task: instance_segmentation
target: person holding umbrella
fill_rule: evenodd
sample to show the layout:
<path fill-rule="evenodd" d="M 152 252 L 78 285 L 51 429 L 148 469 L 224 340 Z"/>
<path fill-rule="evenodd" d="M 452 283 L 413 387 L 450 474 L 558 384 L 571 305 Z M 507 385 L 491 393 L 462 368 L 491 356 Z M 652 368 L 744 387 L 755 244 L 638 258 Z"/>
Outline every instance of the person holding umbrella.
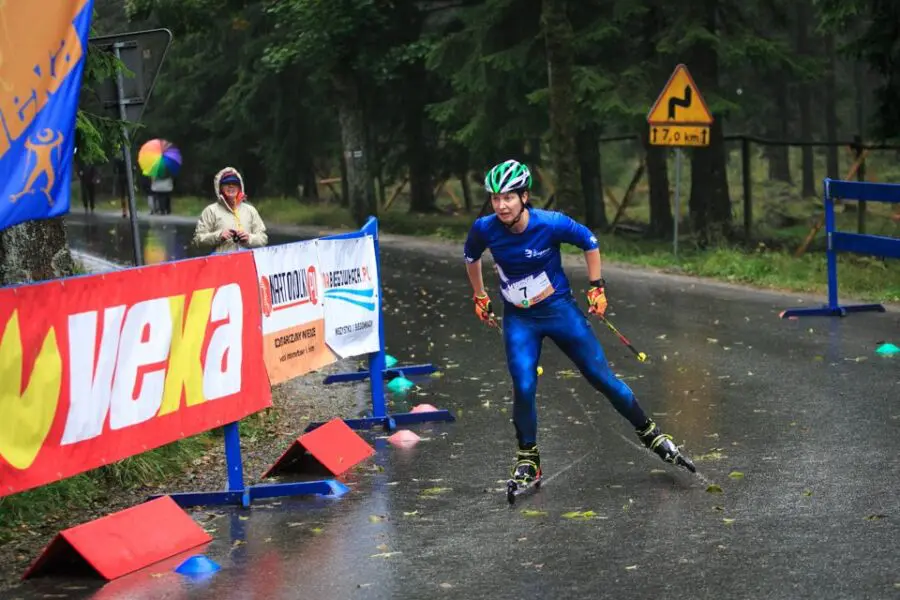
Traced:
<path fill-rule="evenodd" d="M 240 173 L 234 167 L 225 167 L 214 176 L 214 184 L 217 200 L 206 207 L 203 211 L 196 226 L 193 243 L 197 247 L 214 247 L 215 254 L 250 248 L 266 246 L 268 239 L 265 225 L 256 208 L 247 202 L 244 190 L 244 182 Z"/>
<path fill-rule="evenodd" d="M 171 214 L 171 197 L 174 187 L 173 177 L 179 172 L 182 160 L 181 154 L 177 147 L 165 140 L 159 139 L 153 139 L 144 144 L 139 151 L 138 162 L 144 175 L 150 178 L 150 202 L 151 214 Z"/>

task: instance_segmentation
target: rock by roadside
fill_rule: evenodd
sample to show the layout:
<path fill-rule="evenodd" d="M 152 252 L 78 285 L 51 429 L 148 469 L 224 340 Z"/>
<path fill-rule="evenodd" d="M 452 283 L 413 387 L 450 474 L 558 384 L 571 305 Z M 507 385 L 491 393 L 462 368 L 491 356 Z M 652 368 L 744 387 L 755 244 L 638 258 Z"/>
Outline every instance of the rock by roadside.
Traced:
<path fill-rule="evenodd" d="M 357 386 L 368 386 L 368 382 L 327 386 L 322 383 L 327 374 L 357 369 L 355 359 L 333 364 L 317 372 L 308 374 L 272 388 L 273 407 L 248 419 L 256 419 L 265 424 L 264 433 L 255 438 L 242 436 L 242 452 L 245 482 L 252 483 L 278 458 L 310 422 L 324 421 L 336 417 L 349 418 L 356 417 L 368 407 L 359 403 L 357 397 L 366 398 L 368 394 L 357 394 Z M 151 495 L 167 491 L 210 490 L 226 489 L 226 473 L 223 447 L 215 444 L 204 456 L 200 457 L 181 474 L 173 477 L 162 486 L 132 488 L 114 493 L 94 506 L 55 517 L 38 526 L 16 530 L 12 539 L 0 547 L 0 596 L 21 585 L 20 577 L 58 531 L 138 504 Z"/>

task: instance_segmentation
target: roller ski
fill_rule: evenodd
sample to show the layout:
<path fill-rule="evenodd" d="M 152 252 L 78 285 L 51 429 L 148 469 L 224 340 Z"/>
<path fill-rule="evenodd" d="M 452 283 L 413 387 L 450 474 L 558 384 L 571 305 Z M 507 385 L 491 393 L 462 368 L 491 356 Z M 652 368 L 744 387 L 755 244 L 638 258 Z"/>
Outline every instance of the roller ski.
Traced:
<path fill-rule="evenodd" d="M 539 453 L 536 447 L 535 448 L 520 450 L 517 452 L 516 463 L 513 469 L 512 476 L 507 483 L 507 500 L 510 504 L 514 504 L 517 496 L 540 487 L 542 476 Z"/>
<path fill-rule="evenodd" d="M 636 430 L 638 436 L 645 446 L 659 456 L 663 461 L 683 467 L 693 473 L 697 471 L 691 459 L 682 453 L 672 440 L 670 435 L 661 433 L 659 427 L 652 421 L 648 421 L 647 425 L 643 428 Z"/>

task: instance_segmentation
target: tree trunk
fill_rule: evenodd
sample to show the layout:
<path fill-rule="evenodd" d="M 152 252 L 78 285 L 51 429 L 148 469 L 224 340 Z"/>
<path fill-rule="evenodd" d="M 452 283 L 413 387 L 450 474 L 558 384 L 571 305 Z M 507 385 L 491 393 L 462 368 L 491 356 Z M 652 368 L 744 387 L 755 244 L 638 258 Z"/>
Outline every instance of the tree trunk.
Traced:
<path fill-rule="evenodd" d="M 465 210 L 467 214 L 471 212 L 473 207 L 473 199 L 471 190 L 471 186 L 469 178 L 469 174 L 466 170 L 458 174 L 464 199 Z"/>
<path fill-rule="evenodd" d="M 567 0 L 543 0 L 542 21 L 546 47 L 548 76 L 551 152 L 554 169 L 556 202 L 558 209 L 576 215 L 580 210 L 578 162 L 575 153 L 575 127 L 573 77 L 573 51 L 572 47 L 573 31 L 566 12 Z"/>
<path fill-rule="evenodd" d="M 584 198 L 585 218 L 585 225 L 591 229 L 605 228 L 609 225 L 603 199 L 602 176 L 600 162 L 598 129 L 594 126 L 588 126 L 580 131 L 576 140 L 578 157 L 580 165 L 581 185 L 582 194 Z"/>
<path fill-rule="evenodd" d="M 425 213 L 436 211 L 430 164 L 430 150 L 426 142 L 424 129 L 426 96 L 428 90 L 424 64 L 418 62 L 409 69 L 405 77 L 406 89 L 404 96 L 404 129 L 406 141 L 407 163 L 409 167 L 410 212 Z"/>
<path fill-rule="evenodd" d="M 675 230 L 669 191 L 669 184 L 667 168 L 667 147 L 649 145 L 649 128 L 645 128 L 642 141 L 646 152 L 647 172 L 649 187 L 650 221 L 647 237 L 666 238 Z"/>
<path fill-rule="evenodd" d="M 768 137 L 778 140 L 785 140 L 789 137 L 788 108 L 788 92 L 785 77 L 780 73 L 774 76 L 774 92 L 778 116 L 773 118 L 768 133 Z M 789 150 L 788 146 L 767 146 L 763 152 L 768 161 L 769 179 L 788 183 L 792 183 L 790 167 Z"/>
<path fill-rule="evenodd" d="M 730 237 L 732 216 L 730 198 L 727 181 L 725 146 L 722 119 L 722 115 L 714 115 L 714 122 L 710 128 L 710 143 L 708 147 L 695 148 L 691 164 L 692 182 L 689 206 L 693 230 L 701 246 L 705 246 L 708 241 L 720 237 Z M 694 65 L 696 65 L 695 79 L 700 89 L 718 90 L 718 56 L 716 48 L 709 43 L 699 42 L 693 48 Z M 706 0 L 705 7 L 704 21 L 709 32 L 717 35 L 716 18 L 717 0 Z"/>
<path fill-rule="evenodd" d="M 828 63 L 824 84 L 825 119 L 826 137 L 827 141 L 832 144 L 826 148 L 826 176 L 835 179 L 840 178 L 837 139 L 838 119 L 836 105 L 837 88 L 835 72 L 837 59 L 833 34 L 827 34 L 825 38 L 825 47 Z"/>
<path fill-rule="evenodd" d="M 357 225 L 361 227 L 371 215 L 376 217 L 378 213 L 373 181 L 369 172 L 366 130 L 357 81 L 352 73 L 341 73 L 335 77 L 335 84 L 338 100 L 339 117 L 347 183 L 348 207 Z"/>
<path fill-rule="evenodd" d="M 349 195 L 350 197 L 347 163 L 342 151 L 339 157 L 339 162 L 341 181 L 341 190 L 340 205 L 345 208 L 349 208 Z"/>
<path fill-rule="evenodd" d="M 318 200 L 319 196 L 318 185 L 315 167 L 312 156 L 305 156 L 301 167 L 302 173 L 303 199 L 308 200 Z"/>
<path fill-rule="evenodd" d="M 813 132 L 811 108 L 811 84 L 801 80 L 798 89 L 798 106 L 800 115 L 800 136 L 802 141 L 810 141 L 813 136 Z M 802 187 L 802 197 L 816 196 L 814 161 L 814 151 L 812 146 L 801 146 Z M 796 4 L 797 14 L 797 50 L 799 55 L 805 57 L 810 53 L 808 31 L 810 18 L 807 0 L 801 0 Z"/>
<path fill-rule="evenodd" d="M 0 231 L 0 285 L 6 286 L 15 284 L 35 282 L 74 275 L 74 264 L 67 242 L 64 219 L 60 217 L 52 219 L 26 222 L 10 228 Z"/>
<path fill-rule="evenodd" d="M 542 142 L 541 138 L 533 138 L 528 141 L 528 150 L 527 155 L 528 165 L 532 172 L 533 176 L 533 183 L 531 195 L 544 198 L 546 193 L 546 189 L 543 181 L 541 177 L 536 176 L 537 168 L 543 165 L 542 148 Z"/>

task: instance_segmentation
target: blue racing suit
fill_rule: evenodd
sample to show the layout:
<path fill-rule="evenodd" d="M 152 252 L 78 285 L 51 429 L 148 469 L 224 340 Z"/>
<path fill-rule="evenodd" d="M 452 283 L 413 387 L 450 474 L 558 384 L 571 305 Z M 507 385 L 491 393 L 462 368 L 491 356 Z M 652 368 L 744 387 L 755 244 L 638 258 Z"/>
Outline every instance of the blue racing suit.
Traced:
<path fill-rule="evenodd" d="M 598 248 L 597 240 L 590 230 L 562 213 L 530 208 L 527 228 L 521 233 L 513 233 L 494 215 L 479 218 L 472 226 L 464 246 L 465 260 L 470 263 L 480 259 L 485 250 L 490 250 L 498 269 L 504 306 L 503 327 L 508 367 L 514 387 L 514 410 L 513 419 L 520 449 L 536 444 L 537 430 L 536 392 L 538 363 L 544 337 L 550 338 L 573 362 L 592 386 L 607 397 L 618 412 L 636 428 L 645 426 L 647 418 L 629 386 L 615 376 L 608 364 L 601 346 L 594 334 L 588 319 L 578 306 L 561 263 L 560 244 L 569 243 L 586 251 Z"/>

